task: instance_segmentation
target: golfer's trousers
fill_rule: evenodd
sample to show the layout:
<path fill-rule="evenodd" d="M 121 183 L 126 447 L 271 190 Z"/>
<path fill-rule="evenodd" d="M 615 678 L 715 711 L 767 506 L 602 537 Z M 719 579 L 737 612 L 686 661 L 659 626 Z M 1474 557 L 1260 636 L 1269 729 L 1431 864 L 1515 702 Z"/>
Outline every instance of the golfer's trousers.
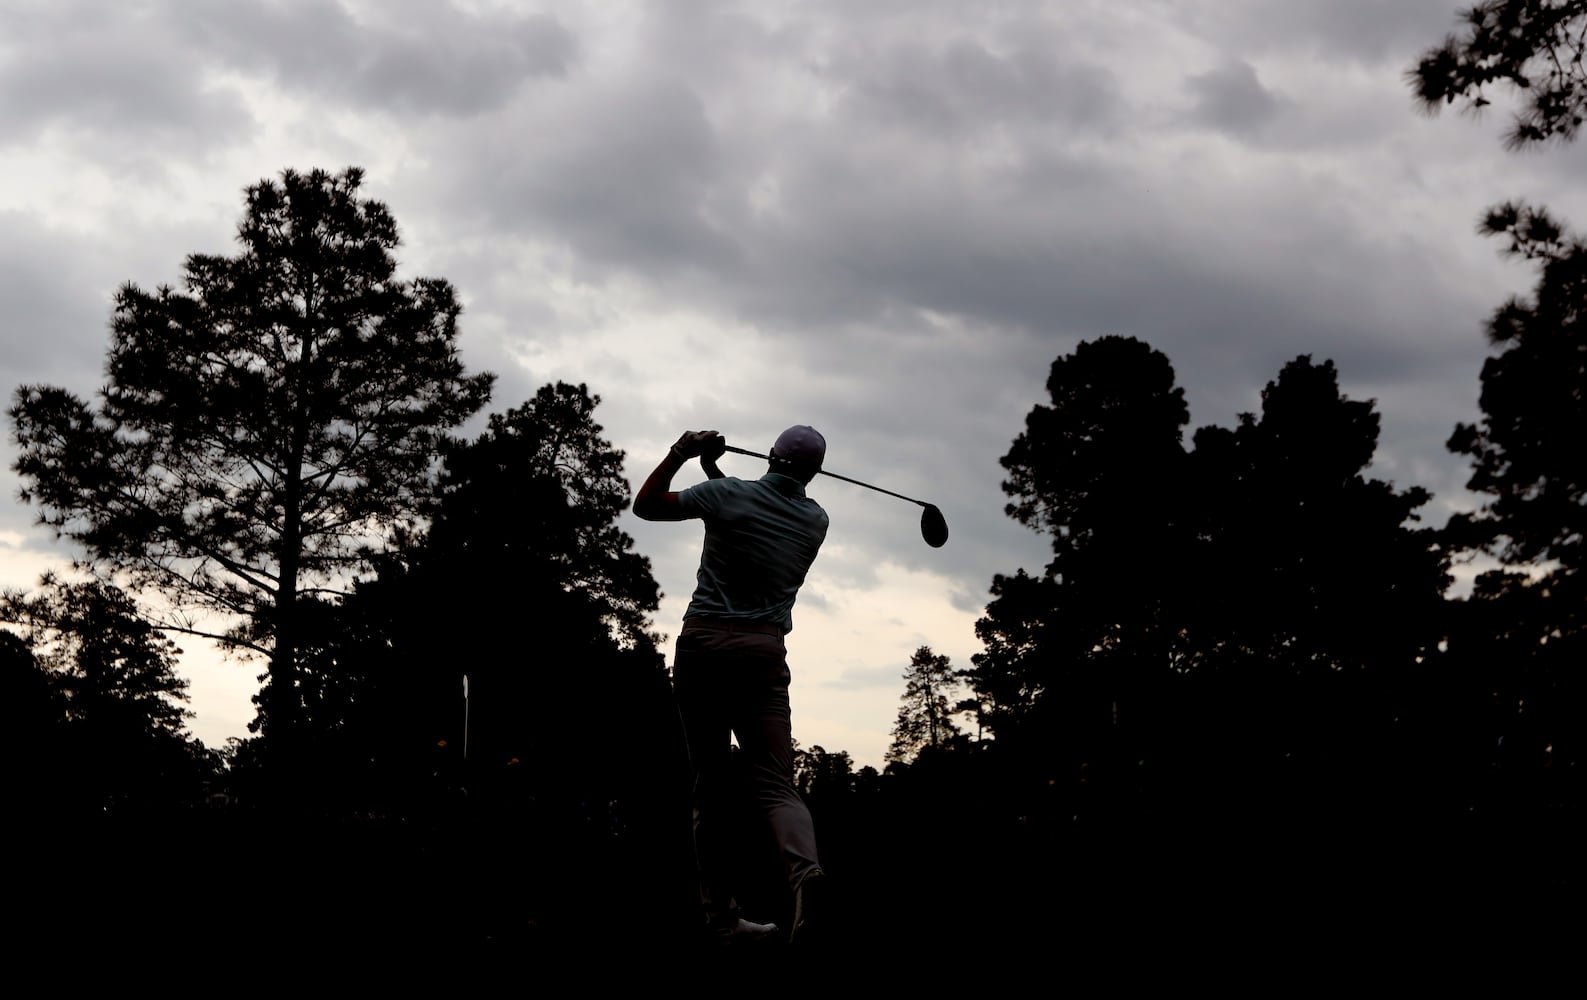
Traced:
<path fill-rule="evenodd" d="M 738 914 L 733 889 L 732 857 L 739 851 L 731 841 L 736 794 L 748 795 L 751 807 L 769 826 L 791 889 L 819 865 L 813 824 L 807 808 L 794 787 L 789 688 L 790 676 L 782 630 L 776 627 L 687 618 L 676 643 L 673 683 L 694 770 L 693 824 L 695 853 L 701 881 L 701 899 L 710 920 L 731 920 Z M 737 737 L 738 751 L 733 750 L 729 737 Z"/>

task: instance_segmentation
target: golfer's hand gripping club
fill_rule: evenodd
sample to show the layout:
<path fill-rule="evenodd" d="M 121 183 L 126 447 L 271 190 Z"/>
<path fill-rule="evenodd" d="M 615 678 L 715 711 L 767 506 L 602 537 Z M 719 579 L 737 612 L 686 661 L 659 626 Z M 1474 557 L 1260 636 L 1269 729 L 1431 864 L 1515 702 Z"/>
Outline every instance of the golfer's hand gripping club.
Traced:
<path fill-rule="evenodd" d="M 670 449 L 682 459 L 702 458 L 714 461 L 722 455 L 727 448 L 724 437 L 717 431 L 686 431 Z"/>

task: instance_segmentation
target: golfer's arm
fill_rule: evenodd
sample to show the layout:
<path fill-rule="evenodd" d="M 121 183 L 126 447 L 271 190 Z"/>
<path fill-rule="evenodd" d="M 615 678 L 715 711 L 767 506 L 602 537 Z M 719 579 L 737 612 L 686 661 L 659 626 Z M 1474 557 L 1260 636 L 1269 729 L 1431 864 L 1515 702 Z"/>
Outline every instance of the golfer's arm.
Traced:
<path fill-rule="evenodd" d="M 644 482 L 634 500 L 632 507 L 634 514 L 642 519 L 654 521 L 672 521 L 688 519 L 678 502 L 678 493 L 671 491 L 671 481 L 685 462 L 674 450 L 669 450 L 668 454 Z"/>

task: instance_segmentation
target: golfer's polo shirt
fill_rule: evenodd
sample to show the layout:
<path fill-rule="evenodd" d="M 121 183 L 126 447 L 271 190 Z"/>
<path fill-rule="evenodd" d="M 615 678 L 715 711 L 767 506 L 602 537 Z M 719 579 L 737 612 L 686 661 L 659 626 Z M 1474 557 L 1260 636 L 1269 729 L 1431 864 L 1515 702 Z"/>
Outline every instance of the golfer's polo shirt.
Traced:
<path fill-rule="evenodd" d="M 825 538 L 829 522 L 825 511 L 805 494 L 804 485 L 791 477 L 769 472 L 756 482 L 729 477 L 705 481 L 678 493 L 679 506 L 687 516 L 705 520 L 705 536 L 695 591 L 683 619 L 699 616 L 744 622 L 778 624 L 786 631 L 792 630 L 791 611 L 799 590 Z"/>

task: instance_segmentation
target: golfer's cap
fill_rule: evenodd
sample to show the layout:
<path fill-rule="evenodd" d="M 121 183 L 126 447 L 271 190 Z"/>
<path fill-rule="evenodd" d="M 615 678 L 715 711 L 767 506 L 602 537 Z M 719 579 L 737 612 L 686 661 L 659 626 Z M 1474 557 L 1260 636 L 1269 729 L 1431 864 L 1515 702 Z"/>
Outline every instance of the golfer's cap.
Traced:
<path fill-rule="evenodd" d="M 805 425 L 795 425 L 782 432 L 778 437 L 771 450 L 770 457 L 776 460 L 813 467 L 819 469 L 824 459 L 826 444 L 824 437 L 812 427 Z"/>

